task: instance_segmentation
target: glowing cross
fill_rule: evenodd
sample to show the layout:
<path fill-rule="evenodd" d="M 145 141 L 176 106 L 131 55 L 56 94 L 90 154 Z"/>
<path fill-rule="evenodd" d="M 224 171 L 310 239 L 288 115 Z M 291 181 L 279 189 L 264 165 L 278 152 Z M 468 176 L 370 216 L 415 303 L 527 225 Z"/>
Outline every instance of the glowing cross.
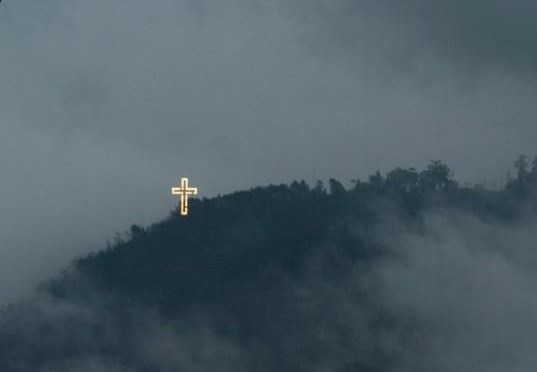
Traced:
<path fill-rule="evenodd" d="M 188 178 L 181 178 L 181 187 L 175 187 L 171 188 L 171 193 L 174 195 L 180 195 L 180 214 L 184 216 L 188 215 L 188 197 L 191 195 L 197 195 L 198 188 L 192 187 L 188 187 Z"/>

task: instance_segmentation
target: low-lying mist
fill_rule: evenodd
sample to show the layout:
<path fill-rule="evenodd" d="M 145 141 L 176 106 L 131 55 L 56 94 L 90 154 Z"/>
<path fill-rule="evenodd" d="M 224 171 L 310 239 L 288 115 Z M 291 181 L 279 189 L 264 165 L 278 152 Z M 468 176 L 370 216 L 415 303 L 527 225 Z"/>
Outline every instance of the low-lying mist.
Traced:
<path fill-rule="evenodd" d="M 47 283 L 32 297 L 2 309 L 0 333 L 0 364 L 2 371 L 111 371 L 249 371 L 324 371 L 408 371 L 469 372 L 532 371 L 537 369 L 537 288 L 536 215 L 530 186 L 514 179 L 503 192 L 460 188 L 446 178 L 426 187 L 425 179 L 443 166 L 436 162 L 420 174 L 414 192 L 392 172 L 386 177 L 375 175 L 366 183 L 357 182 L 354 190 L 346 190 L 332 179 L 329 192 L 318 186 L 312 190 L 303 183 L 259 188 L 193 203 L 191 209 L 199 212 L 187 221 L 175 216 L 149 228 L 131 227 L 132 236 L 101 252 L 78 261 L 57 280 Z M 304 229 L 312 225 L 323 232 L 318 237 Z M 182 228 L 191 231 L 183 239 Z M 231 208 L 240 199 L 245 204 Z"/>

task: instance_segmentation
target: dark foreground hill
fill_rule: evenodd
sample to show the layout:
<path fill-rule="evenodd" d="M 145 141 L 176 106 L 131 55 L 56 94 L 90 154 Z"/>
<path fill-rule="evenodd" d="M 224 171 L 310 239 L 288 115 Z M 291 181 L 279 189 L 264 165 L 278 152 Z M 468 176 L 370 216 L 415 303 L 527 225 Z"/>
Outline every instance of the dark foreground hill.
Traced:
<path fill-rule="evenodd" d="M 108 248 L 76 261 L 62 276 L 43 285 L 34 297 L 3 309 L 0 319 L 0 371 L 279 371 L 459 371 L 534 370 L 537 365 L 528 348 L 531 338 L 527 333 L 537 327 L 534 274 L 537 265 L 533 218 L 537 200 L 533 192 L 537 183 L 537 166 L 529 169 L 522 157 L 517 163 L 518 176 L 501 191 L 490 191 L 480 187 L 459 187 L 444 164 L 434 161 L 421 173 L 411 169 L 396 169 L 384 176 L 378 173 L 346 190 L 337 180 L 330 180 L 327 191 L 321 183 L 312 187 L 303 182 L 265 187 L 192 202 L 188 219 L 174 214 L 151 227 L 131 226 L 128 236 L 118 239 Z M 502 304 L 507 301 L 517 309 L 507 313 Z M 514 321 L 525 317 L 526 331 Z M 523 336 L 524 345 L 512 343 Z"/>

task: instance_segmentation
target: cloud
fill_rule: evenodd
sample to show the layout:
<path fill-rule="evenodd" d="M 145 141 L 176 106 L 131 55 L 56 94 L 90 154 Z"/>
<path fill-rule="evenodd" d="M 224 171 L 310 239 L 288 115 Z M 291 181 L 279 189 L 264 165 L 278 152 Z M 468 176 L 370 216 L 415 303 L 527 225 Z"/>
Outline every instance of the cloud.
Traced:
<path fill-rule="evenodd" d="M 289 301 L 283 311 L 288 322 L 274 327 L 282 330 L 277 341 L 288 361 L 300 361 L 301 369 L 318 371 L 362 369 L 368 371 L 384 370 L 403 371 L 523 371 L 536 369 L 537 359 L 533 352 L 537 328 L 536 263 L 534 218 L 514 226 L 497 221 L 483 221 L 473 215 L 456 211 L 434 211 L 426 215 L 421 226 L 417 228 L 393 221 L 378 230 L 378 240 L 386 254 L 379 260 L 357 263 L 343 276 L 343 270 L 332 271 L 325 258 L 313 258 L 308 275 L 290 285 Z"/>
<path fill-rule="evenodd" d="M 402 2 L 390 0 L 372 1 L 368 0 L 327 2 L 323 1 L 305 2 L 298 0 L 291 3 L 296 12 L 304 11 L 308 15 L 302 19 L 315 25 L 317 31 L 314 35 L 332 43 L 336 50 L 343 54 L 358 53 L 361 58 L 367 58 L 362 51 L 391 60 L 393 69 L 400 71 L 406 69 L 418 73 L 424 62 L 434 58 L 437 73 L 443 67 L 453 68 L 467 76 L 476 76 L 489 69 L 533 80 L 537 55 L 532 47 L 535 43 L 536 27 L 533 19 L 537 11 L 537 7 L 533 1 L 510 2 L 506 0 L 480 1 L 434 1 L 414 0 Z"/>
<path fill-rule="evenodd" d="M 8 302 L 79 254 L 102 247 L 106 239 L 133 223 L 147 225 L 165 216 L 176 204 L 168 190 L 182 175 L 189 175 L 205 197 L 265 184 L 304 179 L 311 183 L 334 176 L 344 182 L 398 166 L 424 167 L 430 159 L 443 159 L 454 169 L 461 182 L 488 182 L 499 187 L 517 154 L 532 154 L 537 133 L 535 100 L 536 88 L 531 77 L 533 34 L 533 4 L 524 0 L 508 6 L 506 1 L 430 3 L 413 0 L 403 4 L 393 1 L 282 1 L 270 2 L 235 0 L 224 3 L 212 0 L 106 1 L 4 1 L 0 10 L 0 167 L 2 174 L 0 201 L 4 223 L 0 227 L 1 260 L 0 281 L 0 301 Z"/>
<path fill-rule="evenodd" d="M 2 355 L 11 354 L 2 361 L 18 371 L 32 367 L 31 350 L 38 350 L 44 361 L 35 365 L 51 370 L 66 372 L 144 370 L 154 368 L 165 371 L 183 368 L 194 371 L 349 371 L 359 369 L 367 371 L 391 370 L 396 371 L 526 371 L 536 369 L 537 359 L 533 352 L 537 327 L 537 291 L 534 216 L 516 223 L 494 220 L 482 220 L 474 215 L 454 210 L 428 211 L 416 225 L 387 219 L 365 243 L 381 250 L 382 256 L 350 262 L 348 257 L 338 257 L 329 238 L 324 246 L 308 258 L 307 269 L 299 275 L 278 277 L 277 285 L 270 281 L 275 277 L 263 275 L 245 287 L 232 287 L 226 289 L 240 303 L 240 311 L 229 303 L 189 304 L 188 309 L 173 317 L 162 316 L 158 311 L 83 285 L 76 292 L 77 298 L 65 301 L 42 294 L 3 313 L 0 343 Z M 260 291 L 258 285 L 271 287 L 270 291 Z"/>
<path fill-rule="evenodd" d="M 2 333 L 0 351 L 3 357 L 1 367 L 14 371 L 65 372 L 107 372 L 144 371 L 152 367 L 166 372 L 185 368 L 192 371 L 246 371 L 245 363 L 249 360 L 242 347 L 233 340 L 220 335 L 210 325 L 208 319 L 201 317 L 185 317 L 173 320 L 159 315 L 156 310 L 96 291 L 84 290 L 84 299 L 61 300 L 44 293 L 34 294 L 31 298 L 10 307 L 4 308 L 0 322 Z"/>
<path fill-rule="evenodd" d="M 457 214 L 433 214 L 427 219 L 424 233 L 405 233 L 390 237 L 391 252 L 396 258 L 380 265 L 374 274 L 383 285 L 378 297 L 382 305 L 399 323 L 397 327 L 398 350 L 401 370 L 476 371 L 532 370 L 537 366 L 537 360 L 532 351 L 535 342 L 534 335 L 537 328 L 537 301 L 534 269 L 537 262 L 534 250 L 535 234 L 535 219 L 517 226 L 505 226 L 499 223 L 486 223 L 472 216 Z"/>

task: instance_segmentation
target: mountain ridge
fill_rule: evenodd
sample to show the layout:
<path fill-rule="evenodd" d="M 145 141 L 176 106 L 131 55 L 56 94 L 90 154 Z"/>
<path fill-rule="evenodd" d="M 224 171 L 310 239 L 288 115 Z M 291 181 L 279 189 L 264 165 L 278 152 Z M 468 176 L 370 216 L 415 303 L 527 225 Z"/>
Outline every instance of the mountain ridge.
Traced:
<path fill-rule="evenodd" d="M 430 215 L 435 214 L 448 221 L 471 216 L 470 223 L 514 226 L 537 206 L 534 190 L 537 183 L 537 169 L 522 172 L 501 191 L 490 191 L 480 187 L 462 188 L 454 181 L 452 173 L 443 162 L 432 162 L 424 171 L 397 168 L 384 176 L 377 172 L 366 182 L 356 181 L 348 191 L 336 179 L 330 179 L 327 190 L 321 183 L 309 187 L 304 181 L 255 188 L 209 199 L 192 199 L 190 206 L 190 215 L 184 219 L 175 210 L 164 220 L 145 228 L 132 224 L 128 238 L 119 238 L 105 249 L 80 258 L 59 277 L 43 284 L 35 298 L 12 305 L 3 311 L 0 329 L 0 366 L 3 371 L 132 371 L 215 370 L 305 371 L 327 362 L 335 371 L 388 371 L 401 362 L 399 355 L 382 341 L 383 333 L 400 337 L 413 334 L 408 321 L 386 307 L 382 300 L 383 286 L 378 269 L 399 260 L 404 251 L 394 250 L 391 245 L 404 244 L 408 235 L 421 239 L 435 234 Z M 216 349 L 206 354 L 190 349 L 189 344 L 198 344 Z M 355 312 L 362 315 L 358 333 L 352 321 Z M 173 350 L 184 350 L 182 358 Z M 174 345 L 163 346 L 164 339 Z"/>

